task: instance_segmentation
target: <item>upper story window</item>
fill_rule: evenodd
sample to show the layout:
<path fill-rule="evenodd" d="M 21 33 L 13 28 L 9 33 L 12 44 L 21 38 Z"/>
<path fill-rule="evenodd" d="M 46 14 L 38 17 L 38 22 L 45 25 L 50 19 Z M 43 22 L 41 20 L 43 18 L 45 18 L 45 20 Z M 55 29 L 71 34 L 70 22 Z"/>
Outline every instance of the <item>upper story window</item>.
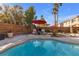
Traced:
<path fill-rule="evenodd" d="M 72 23 L 75 22 L 75 19 L 72 19 Z"/>
<path fill-rule="evenodd" d="M 79 17 L 78 20 L 79 22 Z"/>

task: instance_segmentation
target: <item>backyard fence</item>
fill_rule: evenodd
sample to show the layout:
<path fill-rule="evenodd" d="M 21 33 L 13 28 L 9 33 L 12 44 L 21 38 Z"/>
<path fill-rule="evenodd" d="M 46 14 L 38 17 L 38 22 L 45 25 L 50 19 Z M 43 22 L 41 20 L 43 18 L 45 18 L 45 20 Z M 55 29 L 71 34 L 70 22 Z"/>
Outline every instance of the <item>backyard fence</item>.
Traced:
<path fill-rule="evenodd" d="M 31 31 L 29 27 L 27 26 L 20 25 L 12 24 L 4 23 L 0 23 L 0 33 L 5 33 L 10 31 L 14 33 L 15 34 L 27 33 Z"/>

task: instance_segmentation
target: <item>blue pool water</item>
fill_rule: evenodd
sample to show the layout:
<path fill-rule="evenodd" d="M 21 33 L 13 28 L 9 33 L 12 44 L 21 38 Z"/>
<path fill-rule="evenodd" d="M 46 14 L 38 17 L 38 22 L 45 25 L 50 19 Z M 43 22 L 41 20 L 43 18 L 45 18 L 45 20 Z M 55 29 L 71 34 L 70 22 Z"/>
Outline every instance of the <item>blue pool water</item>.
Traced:
<path fill-rule="evenodd" d="M 30 41 L 23 44 L 10 49 L 0 54 L 0 56 L 79 56 L 79 45 L 69 44 L 57 41 L 52 40 L 48 39 L 50 40 L 42 40 L 36 39 L 38 40 L 30 40 Z"/>

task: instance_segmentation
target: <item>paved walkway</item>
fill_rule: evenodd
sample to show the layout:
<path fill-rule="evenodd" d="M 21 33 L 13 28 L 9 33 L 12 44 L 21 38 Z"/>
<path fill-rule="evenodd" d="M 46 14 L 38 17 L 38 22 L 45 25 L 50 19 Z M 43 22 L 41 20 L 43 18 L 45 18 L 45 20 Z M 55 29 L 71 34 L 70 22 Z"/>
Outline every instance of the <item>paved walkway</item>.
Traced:
<path fill-rule="evenodd" d="M 35 38 L 45 38 L 43 39 L 50 37 L 49 35 L 18 35 L 20 36 L 16 36 L 12 38 L 5 38 L 5 39 L 0 41 L 0 52 L 2 52 L 6 50 L 7 49 L 12 47 L 23 43 L 27 41 L 28 40 Z"/>
<path fill-rule="evenodd" d="M 49 38 L 51 36 L 47 35 L 18 35 L 20 36 L 16 36 L 12 38 L 5 38 L 5 39 L 0 41 L 0 46 L 10 43 L 14 43 L 18 41 L 24 41 L 35 38 Z"/>

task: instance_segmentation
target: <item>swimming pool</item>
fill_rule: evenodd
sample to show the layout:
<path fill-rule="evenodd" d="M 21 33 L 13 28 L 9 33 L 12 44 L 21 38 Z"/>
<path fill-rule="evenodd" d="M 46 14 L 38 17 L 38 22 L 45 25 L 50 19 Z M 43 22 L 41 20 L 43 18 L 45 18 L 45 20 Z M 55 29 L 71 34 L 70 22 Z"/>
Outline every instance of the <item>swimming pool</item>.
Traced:
<path fill-rule="evenodd" d="M 31 40 L 23 44 L 12 48 L 6 51 L 1 54 L 0 55 L 1 56 L 79 56 L 79 45 L 69 44 L 61 42 L 48 39 L 49 40 L 41 40 L 43 39 L 39 40 L 41 39 L 37 39 L 35 40 Z"/>

